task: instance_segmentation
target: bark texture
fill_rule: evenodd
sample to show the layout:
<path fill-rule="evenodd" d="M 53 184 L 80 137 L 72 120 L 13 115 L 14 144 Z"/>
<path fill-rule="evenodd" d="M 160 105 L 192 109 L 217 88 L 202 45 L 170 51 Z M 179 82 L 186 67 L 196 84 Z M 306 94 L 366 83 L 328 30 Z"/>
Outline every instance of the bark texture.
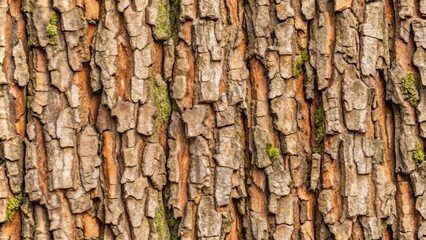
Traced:
<path fill-rule="evenodd" d="M 426 134 L 426 0 L 178 0 L 0 0 L 0 239 L 185 239 L 340 239 L 426 239 L 426 167 L 422 167 Z"/>

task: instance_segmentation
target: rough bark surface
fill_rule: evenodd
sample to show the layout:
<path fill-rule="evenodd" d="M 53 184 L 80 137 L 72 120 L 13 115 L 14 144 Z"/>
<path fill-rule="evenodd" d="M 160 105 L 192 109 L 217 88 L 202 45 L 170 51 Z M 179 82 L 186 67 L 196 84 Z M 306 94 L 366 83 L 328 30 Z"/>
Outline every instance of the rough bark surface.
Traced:
<path fill-rule="evenodd" d="M 0 239 L 206 239 L 426 239 L 426 166 L 422 167 L 426 134 L 426 0 L 245 0 L 0 0 Z"/>

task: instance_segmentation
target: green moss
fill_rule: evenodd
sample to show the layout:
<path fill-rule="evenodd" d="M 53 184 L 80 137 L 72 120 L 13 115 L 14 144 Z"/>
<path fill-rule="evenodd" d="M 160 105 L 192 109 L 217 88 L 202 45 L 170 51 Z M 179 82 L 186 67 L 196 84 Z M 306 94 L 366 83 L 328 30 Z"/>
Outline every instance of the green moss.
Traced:
<path fill-rule="evenodd" d="M 290 188 L 293 188 L 295 183 L 293 182 L 295 181 L 291 180 L 288 185 Z"/>
<path fill-rule="evenodd" d="M 307 49 L 302 49 L 301 51 L 301 55 L 300 53 L 302 61 L 305 63 L 309 61 L 309 54 Z"/>
<path fill-rule="evenodd" d="M 161 240 L 168 240 L 169 238 L 169 231 L 167 223 L 166 217 L 163 200 L 161 192 L 159 192 L 157 198 L 158 196 L 158 206 L 155 213 L 155 224 L 158 235 L 158 239 Z"/>
<path fill-rule="evenodd" d="M 172 110 L 171 103 L 169 98 L 169 94 L 167 84 L 165 81 L 160 78 L 156 78 L 155 82 L 154 91 L 154 103 L 157 109 L 157 124 L 161 124 L 168 120 L 171 114 Z"/>
<path fill-rule="evenodd" d="M 179 219 L 175 219 L 173 214 L 173 210 L 169 208 L 165 208 L 165 214 L 167 221 L 168 228 L 170 237 L 170 240 L 178 240 L 179 238 L 179 227 L 180 221 Z M 167 185 L 163 190 L 163 196 L 164 202 L 165 204 L 169 202 L 170 196 L 171 192 L 170 194 L 171 188 L 170 190 L 170 185 Z"/>
<path fill-rule="evenodd" d="M 49 39 L 50 44 L 56 46 L 57 44 L 57 37 L 58 31 L 57 27 L 58 19 L 57 15 L 54 11 L 50 16 L 50 19 L 48 24 L 46 28 L 46 34 Z"/>
<path fill-rule="evenodd" d="M 173 216 L 168 216 L 167 218 L 167 222 L 170 232 L 170 240 L 176 240 L 180 239 L 178 235 L 178 233 L 180 221 L 176 220 Z"/>
<path fill-rule="evenodd" d="M 269 143 L 266 146 L 266 151 L 268 156 L 272 162 L 273 162 L 278 159 L 279 155 L 279 151 L 278 148 L 274 147 Z"/>
<path fill-rule="evenodd" d="M 419 94 L 417 88 L 418 82 L 411 73 L 407 73 L 405 77 L 401 79 L 401 89 L 404 99 L 408 99 L 408 101 L 412 104 L 410 105 L 416 106 L 419 102 Z"/>
<path fill-rule="evenodd" d="M 156 26 L 155 26 L 153 31 L 154 35 L 157 40 L 165 40 L 169 38 L 171 34 L 170 14 L 168 9 L 167 2 L 164 0 L 159 0 L 158 3 L 158 14 Z"/>
<path fill-rule="evenodd" d="M 421 168 L 425 159 L 425 153 L 423 151 L 422 147 L 420 143 L 417 143 L 414 150 L 413 154 L 413 158 L 416 165 L 418 169 L 422 169 Z"/>
<path fill-rule="evenodd" d="M 307 50 L 308 49 L 302 49 L 300 54 L 300 58 L 296 59 L 295 64 L 293 71 L 294 76 L 297 78 L 300 74 L 302 72 L 302 68 L 303 64 L 304 64 L 309 61 L 309 54 Z"/>
<path fill-rule="evenodd" d="M 296 59 L 294 70 L 294 72 L 293 73 L 296 78 L 299 76 L 302 71 L 302 68 L 303 62 L 301 58 L 297 58 L 299 59 Z"/>
<path fill-rule="evenodd" d="M 230 214 L 227 214 L 222 216 L 222 224 L 223 232 L 228 233 L 231 231 L 233 220 Z"/>
<path fill-rule="evenodd" d="M 23 195 L 21 192 L 13 197 L 8 197 L 7 202 L 7 207 L 6 205 L 7 210 L 6 211 L 8 220 L 11 221 L 12 221 L 16 211 L 17 211 L 22 204 L 23 202 Z"/>
<path fill-rule="evenodd" d="M 324 125 L 324 111 L 323 107 L 318 107 L 315 112 L 315 122 L 316 132 L 315 145 L 313 149 L 313 153 L 321 153 L 323 149 L 324 145 L 324 136 L 325 132 Z"/>

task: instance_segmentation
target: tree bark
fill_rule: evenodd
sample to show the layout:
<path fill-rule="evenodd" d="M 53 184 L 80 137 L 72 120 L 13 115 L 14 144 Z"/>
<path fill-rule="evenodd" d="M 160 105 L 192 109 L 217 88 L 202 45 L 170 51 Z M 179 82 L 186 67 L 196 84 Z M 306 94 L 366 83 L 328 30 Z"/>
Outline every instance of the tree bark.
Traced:
<path fill-rule="evenodd" d="M 0 0 L 0 156 L 0 239 L 346 239 L 426 239 L 426 169 L 422 167 L 426 134 L 426 0 L 334 0 L 278 0 L 274 1 L 202 0 Z"/>

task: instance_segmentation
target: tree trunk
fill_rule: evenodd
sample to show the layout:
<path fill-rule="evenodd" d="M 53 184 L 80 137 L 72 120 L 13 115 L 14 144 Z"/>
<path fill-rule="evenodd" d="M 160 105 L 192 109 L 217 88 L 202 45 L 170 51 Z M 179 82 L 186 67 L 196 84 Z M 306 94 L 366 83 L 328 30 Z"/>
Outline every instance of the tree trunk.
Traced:
<path fill-rule="evenodd" d="M 0 173 L 0 239 L 263 239 L 426 239 L 426 169 L 421 167 L 425 157 L 423 150 L 426 133 L 426 0 L 334 0 L 269 0 L 180 0 L 0 0 Z"/>

